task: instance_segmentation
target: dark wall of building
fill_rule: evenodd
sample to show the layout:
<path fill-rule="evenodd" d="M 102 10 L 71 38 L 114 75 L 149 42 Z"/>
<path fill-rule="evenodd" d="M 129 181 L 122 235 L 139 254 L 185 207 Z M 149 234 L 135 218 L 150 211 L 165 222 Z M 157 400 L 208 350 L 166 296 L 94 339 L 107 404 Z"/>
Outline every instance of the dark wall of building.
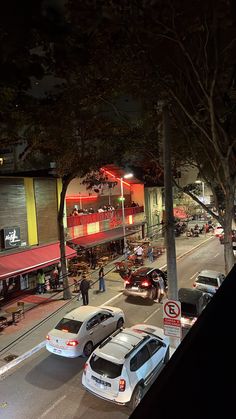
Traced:
<path fill-rule="evenodd" d="M 0 229 L 3 229 L 5 227 L 9 227 L 20 226 L 20 232 L 21 242 L 28 242 L 27 227 L 27 222 L 26 201 L 24 185 L 24 178 L 0 178 Z"/>
<path fill-rule="evenodd" d="M 51 242 L 58 240 L 57 214 L 57 185 L 55 179 L 42 179 L 38 178 L 34 180 L 35 201 L 36 207 L 37 226 L 38 232 L 38 240 L 39 244 Z"/>

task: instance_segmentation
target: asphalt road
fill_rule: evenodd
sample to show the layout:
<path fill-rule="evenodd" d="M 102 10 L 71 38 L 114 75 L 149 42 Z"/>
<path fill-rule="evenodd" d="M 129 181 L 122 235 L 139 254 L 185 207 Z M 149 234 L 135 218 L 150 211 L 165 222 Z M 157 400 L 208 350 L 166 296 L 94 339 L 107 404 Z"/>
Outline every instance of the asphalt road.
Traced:
<path fill-rule="evenodd" d="M 6 377 L 2 377 L 0 384 L 0 418 L 9 419 L 39 419 L 43 418 L 58 419 L 86 418 L 107 419 L 128 418 L 131 412 L 127 407 L 119 406 L 106 402 L 87 393 L 81 386 L 81 378 L 83 366 L 85 359 L 81 358 L 73 359 L 66 359 L 50 354 L 44 349 L 22 363 L 15 370 L 10 370 Z M 178 274 L 179 286 L 191 286 L 198 271 L 205 269 L 224 271 L 223 249 L 218 240 L 211 240 L 187 256 L 180 259 L 178 263 Z M 162 305 L 137 299 L 133 300 L 126 298 L 120 293 L 118 298 L 112 304 L 123 309 L 126 315 L 126 326 L 140 322 L 162 326 Z"/>

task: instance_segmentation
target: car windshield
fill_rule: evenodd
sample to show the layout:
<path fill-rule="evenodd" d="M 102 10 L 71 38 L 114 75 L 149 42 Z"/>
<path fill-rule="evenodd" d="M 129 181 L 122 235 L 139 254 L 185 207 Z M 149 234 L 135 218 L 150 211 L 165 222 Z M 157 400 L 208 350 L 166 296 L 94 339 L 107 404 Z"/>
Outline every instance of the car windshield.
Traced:
<path fill-rule="evenodd" d="M 183 316 L 196 317 L 199 315 L 198 310 L 196 305 L 184 302 L 181 302 L 181 312 Z"/>
<path fill-rule="evenodd" d="M 123 365 L 121 364 L 116 364 L 100 357 L 94 354 L 91 359 L 90 361 L 90 365 L 93 371 L 108 378 L 116 378 L 120 376 L 121 374 L 122 369 Z"/>
<path fill-rule="evenodd" d="M 217 278 L 211 278 L 204 276 L 199 276 L 196 282 L 202 284 L 213 286 L 217 286 L 218 285 L 217 282 Z"/>
<path fill-rule="evenodd" d="M 82 322 L 70 319 L 64 318 L 56 325 L 55 329 L 65 332 L 71 333 L 73 334 L 77 334 L 80 329 L 82 325 Z"/>

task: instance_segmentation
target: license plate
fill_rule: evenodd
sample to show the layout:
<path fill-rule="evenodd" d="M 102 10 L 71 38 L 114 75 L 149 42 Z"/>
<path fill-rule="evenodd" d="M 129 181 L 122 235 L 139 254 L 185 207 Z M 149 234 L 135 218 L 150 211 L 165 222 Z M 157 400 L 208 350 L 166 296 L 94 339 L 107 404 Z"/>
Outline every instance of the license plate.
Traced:
<path fill-rule="evenodd" d="M 98 386 L 98 388 L 103 390 L 107 388 L 107 387 L 100 383 L 96 382 L 95 384 L 97 388 Z"/>
<path fill-rule="evenodd" d="M 137 287 L 132 287 L 132 290 L 137 290 L 138 292 L 139 288 Z"/>
<path fill-rule="evenodd" d="M 61 350 L 59 349 L 55 349 L 54 347 L 53 352 L 56 353 L 60 354 L 61 352 Z"/>

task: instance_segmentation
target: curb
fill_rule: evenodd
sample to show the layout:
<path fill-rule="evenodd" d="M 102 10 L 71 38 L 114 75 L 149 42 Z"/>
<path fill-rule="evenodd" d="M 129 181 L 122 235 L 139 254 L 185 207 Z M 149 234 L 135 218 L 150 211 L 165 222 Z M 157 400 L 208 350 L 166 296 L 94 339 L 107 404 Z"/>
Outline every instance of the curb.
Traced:
<path fill-rule="evenodd" d="M 0 377 L 9 370 L 14 367 L 18 365 L 18 364 L 39 351 L 45 347 L 46 343 L 45 341 L 41 342 L 41 343 L 34 347 L 30 350 L 26 352 L 7 364 L 2 367 L 0 367 Z M 194 250 L 201 246 L 203 244 L 212 239 L 215 236 L 211 236 L 202 242 L 193 247 L 189 250 L 182 254 L 176 257 L 176 260 L 178 260 L 190 253 Z M 102 304 L 102 306 L 106 306 L 107 305 L 112 301 L 119 297 L 121 295 L 119 294 L 109 299 L 106 303 Z M 159 268 L 161 269 L 165 268 L 167 266 L 166 264 Z M 171 351 L 174 352 L 175 348 Z"/>
<path fill-rule="evenodd" d="M 41 342 L 41 343 L 34 347 L 30 350 L 26 352 L 4 366 L 0 368 L 0 376 L 7 372 L 10 369 L 14 367 L 29 357 L 36 353 L 44 347 L 45 347 L 46 343 L 45 341 Z"/>

